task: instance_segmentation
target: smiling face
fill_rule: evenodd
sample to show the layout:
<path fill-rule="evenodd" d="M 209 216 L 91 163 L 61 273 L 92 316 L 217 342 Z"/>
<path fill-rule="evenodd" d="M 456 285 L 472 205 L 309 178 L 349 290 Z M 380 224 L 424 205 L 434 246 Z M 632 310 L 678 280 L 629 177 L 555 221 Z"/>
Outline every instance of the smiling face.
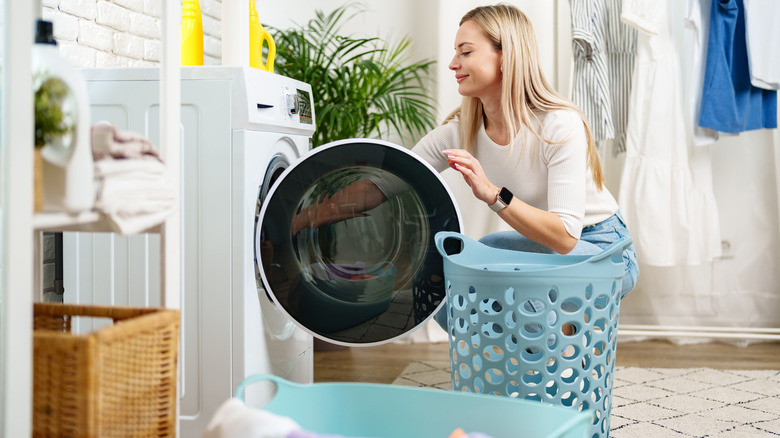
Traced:
<path fill-rule="evenodd" d="M 500 98 L 501 82 L 501 51 L 497 49 L 485 33 L 480 25 L 474 21 L 466 21 L 460 26 L 455 39 L 455 55 L 448 67 L 455 72 L 455 76 L 458 83 L 458 92 L 464 96 L 480 98 L 481 100 L 496 99 Z"/>

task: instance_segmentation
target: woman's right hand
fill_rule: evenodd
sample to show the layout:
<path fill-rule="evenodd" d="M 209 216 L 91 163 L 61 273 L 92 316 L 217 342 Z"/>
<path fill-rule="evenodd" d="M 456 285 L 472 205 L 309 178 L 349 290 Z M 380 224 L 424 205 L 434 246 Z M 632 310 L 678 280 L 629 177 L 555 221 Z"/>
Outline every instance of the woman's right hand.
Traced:
<path fill-rule="evenodd" d="M 449 166 L 460 173 L 473 192 L 474 196 L 489 205 L 493 204 L 496 200 L 499 188 L 492 183 L 487 177 L 479 161 L 470 153 L 462 149 L 443 150 L 447 158 Z"/>

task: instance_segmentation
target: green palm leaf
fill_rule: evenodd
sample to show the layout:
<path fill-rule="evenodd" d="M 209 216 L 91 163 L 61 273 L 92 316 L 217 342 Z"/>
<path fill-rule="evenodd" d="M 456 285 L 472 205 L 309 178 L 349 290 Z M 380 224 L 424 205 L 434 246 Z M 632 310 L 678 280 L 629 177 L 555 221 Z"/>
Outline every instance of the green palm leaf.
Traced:
<path fill-rule="evenodd" d="M 319 10 L 315 11 L 315 17 L 305 24 L 286 30 L 269 27 L 274 34 L 277 50 L 275 65 L 277 73 L 310 83 L 313 91 L 313 103 L 317 126 L 312 140 L 315 147 L 338 139 L 360 137 L 382 138 L 394 133 L 411 142 L 435 126 L 435 101 L 428 92 L 434 61 L 409 62 L 408 54 L 412 43 L 405 37 L 393 45 L 377 37 L 359 38 L 341 34 L 343 26 L 357 15 L 365 11 L 365 7 L 359 4 L 350 3 L 327 14 Z"/>

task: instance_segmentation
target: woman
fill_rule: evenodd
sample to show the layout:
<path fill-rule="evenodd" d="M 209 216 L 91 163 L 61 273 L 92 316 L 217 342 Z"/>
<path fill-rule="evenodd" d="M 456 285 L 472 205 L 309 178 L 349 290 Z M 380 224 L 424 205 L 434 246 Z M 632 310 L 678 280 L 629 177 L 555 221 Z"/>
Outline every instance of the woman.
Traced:
<path fill-rule="evenodd" d="M 462 18 L 455 40 L 455 54 L 448 68 L 454 72 L 463 101 L 461 107 L 451 114 L 442 125 L 427 135 L 412 149 L 440 172 L 450 166 L 460 173 L 476 197 L 492 209 L 516 231 L 497 232 L 486 235 L 480 241 L 488 246 L 523 251 L 583 255 L 596 254 L 629 233 L 620 215 L 616 201 L 606 188 L 598 154 L 588 123 L 580 109 L 557 94 L 546 81 L 539 65 L 535 33 L 529 19 L 516 7 L 501 4 L 474 8 Z M 633 244 L 622 253 L 626 269 L 622 289 L 623 296 L 634 288 L 638 274 Z"/>
<path fill-rule="evenodd" d="M 499 215 L 514 231 L 490 233 L 479 240 L 488 246 L 523 251 L 583 255 L 596 254 L 629 233 L 619 212 L 617 203 L 605 186 L 599 158 L 589 125 L 580 109 L 557 94 L 546 81 L 539 65 L 535 32 L 528 18 L 517 7 L 502 4 L 475 8 L 462 17 L 455 41 L 455 54 L 449 66 L 454 73 L 464 102 L 442 125 L 421 139 L 412 150 L 441 172 L 449 166 L 461 174 L 475 196 Z M 394 191 L 391 184 L 365 180 L 351 185 L 316 205 L 305 209 L 293 219 L 292 229 L 294 233 L 306 227 L 349 219 L 384 202 Z M 634 289 L 638 274 L 635 251 L 632 245 L 623 252 L 626 273 L 623 279 L 622 296 Z M 437 313 L 438 323 L 446 328 L 446 311 Z"/>

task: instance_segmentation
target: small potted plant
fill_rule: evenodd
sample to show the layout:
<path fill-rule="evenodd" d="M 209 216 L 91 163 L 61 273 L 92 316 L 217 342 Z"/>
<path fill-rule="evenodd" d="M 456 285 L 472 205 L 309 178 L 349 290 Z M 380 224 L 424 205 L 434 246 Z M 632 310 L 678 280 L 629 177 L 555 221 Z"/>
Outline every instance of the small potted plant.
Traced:
<path fill-rule="evenodd" d="M 34 76 L 34 104 L 35 126 L 34 130 L 35 150 L 34 162 L 35 166 L 34 176 L 35 186 L 34 192 L 35 196 L 34 211 L 41 211 L 43 207 L 42 157 L 41 152 L 43 147 L 60 138 L 73 132 L 75 127 L 67 110 L 67 99 L 70 94 L 70 90 L 63 80 L 55 76 L 40 73 Z"/>

